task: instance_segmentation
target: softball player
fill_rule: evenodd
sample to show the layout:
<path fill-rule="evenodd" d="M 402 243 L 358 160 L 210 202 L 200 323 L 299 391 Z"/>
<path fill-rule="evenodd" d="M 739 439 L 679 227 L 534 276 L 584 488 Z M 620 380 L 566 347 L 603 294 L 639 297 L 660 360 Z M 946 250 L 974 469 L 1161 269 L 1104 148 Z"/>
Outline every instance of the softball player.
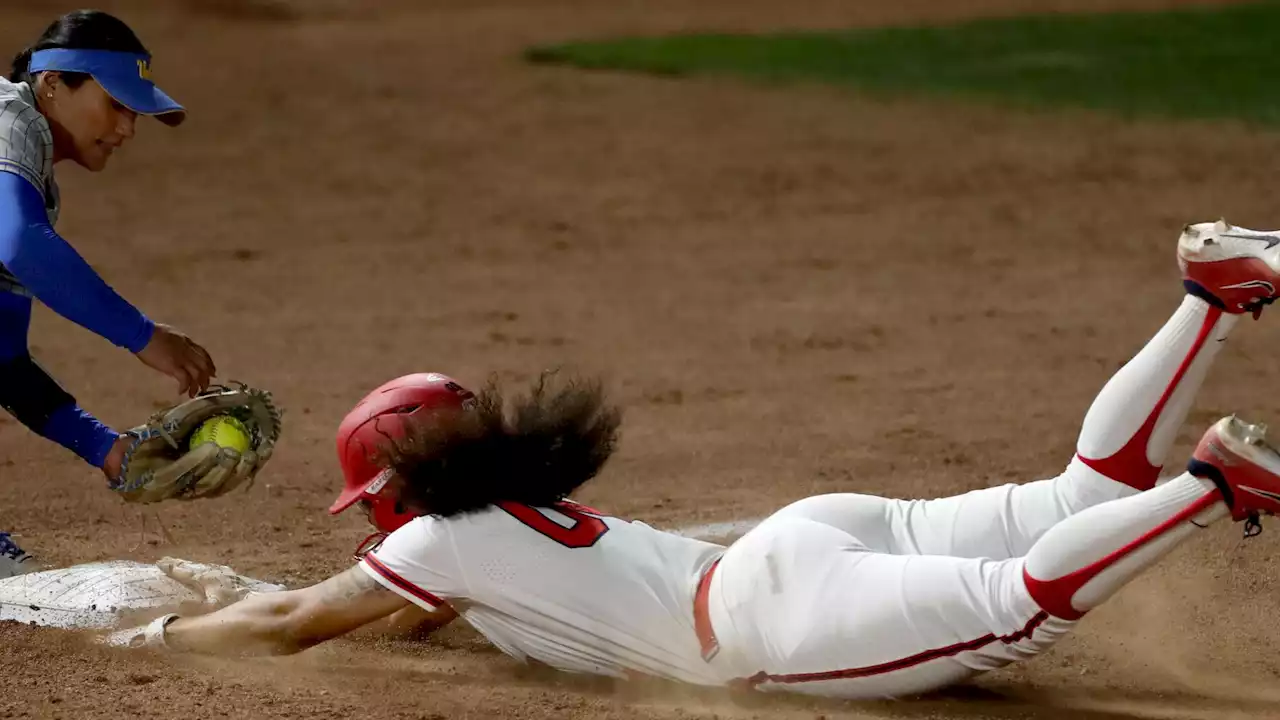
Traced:
<path fill-rule="evenodd" d="M 173 127 L 183 122 L 185 110 L 151 82 L 150 54 L 124 22 L 101 11 L 80 11 L 67 14 L 51 24 L 35 44 L 15 57 L 9 80 L 0 79 L 0 405 L 31 430 L 67 448 L 114 480 L 119 477 L 128 439 L 91 416 L 30 357 L 27 340 L 33 297 L 63 316 L 136 355 L 145 364 L 178 380 L 180 392 L 193 395 L 207 387 L 216 367 L 206 350 L 179 332 L 155 322 L 117 295 L 53 228 L 59 215 L 60 197 L 53 173 L 56 162 L 72 161 L 95 173 L 104 169 L 113 153 L 134 136 L 137 116 L 150 115 Z M 0 533 L 0 578 L 31 568 L 34 564 L 6 533 Z"/>
<path fill-rule="evenodd" d="M 1161 467 L 1198 390 L 1241 313 L 1258 313 L 1275 299 L 1280 276 L 1280 232 L 1255 232 L 1221 223 L 1187 226 L 1177 251 L 1187 295 L 1162 329 L 1105 385 L 1085 416 L 1075 456 L 1058 477 L 995 487 L 937 500 L 895 500 L 855 494 L 822 495 L 798 501 L 768 518 L 728 548 L 670 534 L 568 502 L 567 495 L 596 474 L 612 450 L 619 418 L 592 385 L 551 392 L 539 385 L 510 418 L 492 389 L 476 397 L 440 375 L 407 376 L 376 389 L 349 414 L 338 431 L 338 447 L 347 485 L 330 512 L 360 504 L 386 537 L 349 570 L 312 587 L 251 597 L 202 618 L 169 616 L 113 635 L 112 642 L 202 652 L 283 654 L 300 650 L 383 618 L 429 630 L 462 616 L 506 654 L 568 671 L 625 678 L 635 672 L 705 685 L 728 684 L 846 698 L 897 697 L 931 691 L 1039 654 L 1067 633 L 1082 617 L 1183 541 L 1228 516 L 1255 532 L 1258 514 L 1280 512 L 1280 453 L 1263 442 L 1261 428 L 1228 416 L 1208 429 L 1183 474 L 1157 485 Z"/>

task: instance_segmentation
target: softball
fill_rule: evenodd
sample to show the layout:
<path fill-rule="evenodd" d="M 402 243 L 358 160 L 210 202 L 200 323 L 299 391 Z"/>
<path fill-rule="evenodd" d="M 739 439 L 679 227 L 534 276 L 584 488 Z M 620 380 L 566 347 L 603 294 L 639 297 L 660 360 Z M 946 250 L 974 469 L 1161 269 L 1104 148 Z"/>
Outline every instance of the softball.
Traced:
<path fill-rule="evenodd" d="M 220 415 L 209 418 L 198 426 L 189 441 L 189 448 L 193 449 L 207 442 L 212 442 L 223 448 L 230 448 L 242 453 L 249 449 L 250 441 L 249 433 L 242 423 L 230 415 Z"/>

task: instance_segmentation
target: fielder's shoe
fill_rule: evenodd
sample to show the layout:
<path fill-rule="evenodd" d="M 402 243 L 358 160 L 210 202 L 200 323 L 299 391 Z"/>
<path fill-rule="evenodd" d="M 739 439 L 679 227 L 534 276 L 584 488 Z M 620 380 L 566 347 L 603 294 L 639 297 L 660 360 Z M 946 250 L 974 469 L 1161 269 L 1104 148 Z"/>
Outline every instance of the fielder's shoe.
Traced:
<path fill-rule="evenodd" d="M 0 579 L 35 571 L 37 564 L 32 556 L 21 549 L 12 539 L 8 533 L 0 533 Z"/>
<path fill-rule="evenodd" d="M 1235 520 L 1249 520 L 1245 534 L 1256 534 L 1249 529 L 1258 530 L 1257 517 L 1261 514 L 1280 515 L 1280 453 L 1265 441 L 1266 425 L 1246 423 L 1233 415 L 1222 419 L 1213 425 L 1203 436 L 1188 464 L 1188 472 L 1195 476 L 1213 481 L 1219 488 Z"/>
<path fill-rule="evenodd" d="M 1256 320 L 1263 307 L 1276 301 L 1280 287 L 1280 231 L 1256 231 L 1230 225 L 1224 219 L 1213 223 L 1197 223 L 1186 226 L 1179 240 L 1177 255 L 1187 291 L 1226 312 L 1236 314 L 1252 312 Z"/>

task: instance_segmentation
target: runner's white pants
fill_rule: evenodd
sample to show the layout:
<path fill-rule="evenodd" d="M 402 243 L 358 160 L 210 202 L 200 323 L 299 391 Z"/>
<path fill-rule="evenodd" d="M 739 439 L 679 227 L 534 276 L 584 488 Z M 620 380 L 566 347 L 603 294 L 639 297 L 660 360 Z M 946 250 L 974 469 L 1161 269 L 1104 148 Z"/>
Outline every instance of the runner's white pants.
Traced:
<path fill-rule="evenodd" d="M 1223 341 L 1236 319 L 1189 295 L 1165 326 L 1103 389 L 1086 415 L 1075 456 L 1060 476 L 1020 485 L 1004 485 L 937 500 L 896 500 L 857 494 L 824 495 L 803 499 L 773 514 L 728 549 L 712 576 L 706 609 L 720 649 L 711 661 L 759 688 L 852 698 L 895 697 L 931 691 L 1041 653 L 1074 627 L 1080 616 L 1106 599 L 1199 528 L 1228 515 L 1213 484 L 1185 474 L 1154 488 L 1162 464 Z"/>

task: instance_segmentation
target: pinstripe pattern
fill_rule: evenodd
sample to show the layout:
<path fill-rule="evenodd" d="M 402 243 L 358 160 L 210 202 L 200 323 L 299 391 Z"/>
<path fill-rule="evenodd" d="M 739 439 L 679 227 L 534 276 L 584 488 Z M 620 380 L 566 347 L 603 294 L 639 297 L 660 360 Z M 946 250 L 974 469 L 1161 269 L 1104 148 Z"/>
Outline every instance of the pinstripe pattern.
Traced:
<path fill-rule="evenodd" d="M 42 192 L 51 225 L 56 223 L 60 208 L 60 196 L 53 172 L 53 140 L 49 123 L 36 108 L 34 93 L 26 83 L 12 83 L 0 77 L 0 171 L 16 174 L 26 179 Z M 0 290 L 25 295 L 28 291 L 0 264 Z"/>

